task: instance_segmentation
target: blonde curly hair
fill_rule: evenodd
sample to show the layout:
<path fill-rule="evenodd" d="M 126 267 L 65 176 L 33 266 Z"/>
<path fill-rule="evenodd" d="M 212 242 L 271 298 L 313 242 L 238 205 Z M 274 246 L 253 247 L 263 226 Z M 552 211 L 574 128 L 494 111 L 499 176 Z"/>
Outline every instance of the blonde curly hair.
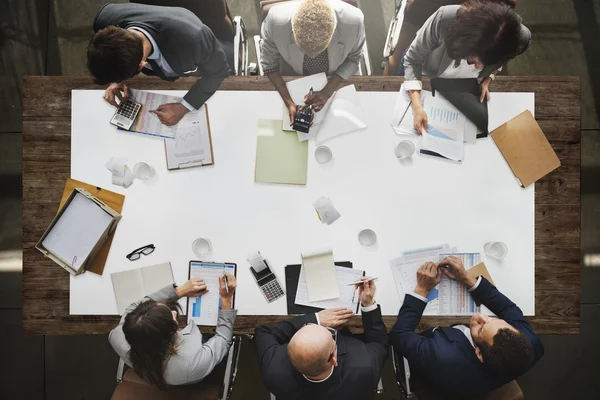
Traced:
<path fill-rule="evenodd" d="M 334 9 L 331 6 L 326 0 L 303 0 L 292 19 L 293 34 L 296 43 L 302 52 L 310 57 L 314 57 L 326 50 L 330 42 L 337 25 L 337 21 Z"/>

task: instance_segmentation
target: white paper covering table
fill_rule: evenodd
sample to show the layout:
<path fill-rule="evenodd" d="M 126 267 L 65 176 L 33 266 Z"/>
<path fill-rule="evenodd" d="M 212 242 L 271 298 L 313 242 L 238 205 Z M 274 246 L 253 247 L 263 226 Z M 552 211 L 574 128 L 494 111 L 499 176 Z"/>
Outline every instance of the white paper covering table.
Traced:
<path fill-rule="evenodd" d="M 401 138 L 388 126 L 397 92 L 358 92 L 369 128 L 327 141 L 333 153 L 332 161 L 321 166 L 314 158 L 314 142 L 309 145 L 308 181 L 306 187 L 254 183 L 257 122 L 259 118 L 281 119 L 281 101 L 275 91 L 218 91 L 208 102 L 215 166 L 167 172 L 163 140 L 118 131 L 108 122 L 115 110 L 102 100 L 102 91 L 72 91 L 72 116 L 71 177 L 127 196 L 103 276 L 87 273 L 70 280 L 70 314 L 117 314 L 109 273 L 170 261 L 176 282 L 182 284 L 187 278 L 189 261 L 195 259 L 191 246 L 194 239 L 202 237 L 211 239 L 213 250 L 210 260 L 238 263 L 238 284 L 236 303 L 240 315 L 287 315 L 285 298 L 270 304 L 266 303 L 250 273 L 245 255 L 257 249 L 267 258 L 283 283 L 285 264 L 300 263 L 300 252 L 332 246 L 336 261 L 350 261 L 368 275 L 378 277 L 376 298 L 385 315 L 396 315 L 403 299 L 397 292 L 388 262 L 405 250 L 447 243 L 465 252 L 480 252 L 498 287 L 528 315 L 535 314 L 534 265 L 534 187 L 521 189 L 491 138 L 481 139 L 472 145 L 466 144 L 463 164 L 416 155 L 409 162 L 399 163 L 393 150 Z M 114 186 L 104 164 L 112 156 L 127 158 L 131 167 L 142 160 L 156 169 L 156 176 L 148 181 L 136 180 L 129 190 Z M 311 203 L 321 196 L 331 197 L 342 217 L 330 226 L 321 224 Z M 487 259 L 483 253 L 484 242 L 502 240 L 508 245 L 508 255 L 501 261 Z M 509 110 L 518 94 L 493 93 L 493 110 Z M 358 243 L 357 234 L 363 228 L 374 229 L 379 242 L 372 248 L 364 248 Z M 154 253 L 132 263 L 124 256 L 134 249 L 151 243 L 157 247 Z M 522 104 L 534 111 L 532 102 L 525 100 Z M 166 93 L 183 96 L 184 91 L 171 91 Z M 513 117 L 506 111 L 505 120 Z"/>

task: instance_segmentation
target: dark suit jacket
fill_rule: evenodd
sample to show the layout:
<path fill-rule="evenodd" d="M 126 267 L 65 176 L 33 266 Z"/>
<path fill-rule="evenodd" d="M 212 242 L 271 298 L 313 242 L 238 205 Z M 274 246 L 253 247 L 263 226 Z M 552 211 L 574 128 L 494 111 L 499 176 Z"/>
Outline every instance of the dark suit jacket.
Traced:
<path fill-rule="evenodd" d="M 145 30 L 152 36 L 169 65 L 180 76 L 202 76 L 183 98 L 195 108 L 201 107 L 214 93 L 230 72 L 225 53 L 210 29 L 200 21 L 198 17 L 190 11 L 180 7 L 165 7 L 123 3 L 125 4 L 108 4 L 103 7 L 95 18 L 93 26 L 95 32 L 112 25 L 126 29 L 133 26 L 137 26 Z M 153 70 L 145 69 L 141 71 L 148 75 L 156 75 L 165 80 L 175 81 L 178 77 L 166 77 L 161 70 L 153 60 L 148 60 Z"/>
<path fill-rule="evenodd" d="M 407 358 L 412 372 L 425 382 L 445 394 L 460 396 L 468 396 L 495 389 L 517 378 L 516 376 L 500 376 L 487 368 L 476 356 L 475 352 L 469 341 L 461 331 L 451 327 L 428 330 L 421 335 L 414 332 L 427 303 L 407 294 L 399 313 L 397 321 L 390 334 L 390 340 L 398 355 Z M 544 351 L 541 341 L 523 315 L 521 310 L 483 277 L 479 287 L 471 293 L 473 298 L 487 307 L 495 314 L 526 335 L 531 341 L 533 348 L 532 367 L 542 356 Z"/>
<path fill-rule="evenodd" d="M 388 354 L 388 335 L 382 319 L 380 308 L 362 314 L 364 329 L 364 342 L 350 335 L 338 334 L 338 365 L 329 379 L 320 383 L 312 383 L 306 380 L 302 374 L 295 370 L 288 357 L 287 346 L 293 335 L 307 323 L 316 323 L 315 314 L 309 314 L 282 321 L 272 326 L 261 326 L 256 328 L 254 340 L 258 356 L 262 380 L 269 391 L 277 396 L 277 400 L 297 399 L 326 400 L 340 399 L 349 400 L 353 399 L 362 400 L 372 398 L 381 374 L 381 370 Z"/>

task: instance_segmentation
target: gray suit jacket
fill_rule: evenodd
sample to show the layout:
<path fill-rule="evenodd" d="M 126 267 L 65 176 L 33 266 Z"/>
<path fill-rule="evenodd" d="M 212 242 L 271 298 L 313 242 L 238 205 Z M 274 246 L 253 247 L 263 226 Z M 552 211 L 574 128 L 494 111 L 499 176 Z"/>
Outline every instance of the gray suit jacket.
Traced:
<path fill-rule="evenodd" d="M 423 74 L 431 78 L 435 78 L 442 74 L 454 61 L 447 53 L 444 40 L 448 30 L 449 23 L 455 18 L 460 5 L 442 6 L 429 18 L 417 33 L 416 37 L 410 46 L 404 58 L 405 74 L 405 81 L 420 81 Z M 521 24 L 521 42 L 522 44 L 521 53 L 527 49 L 531 40 L 531 34 L 528 28 Z M 498 64 L 485 66 L 479 76 L 481 78 L 488 76 L 493 72 L 499 69 L 502 65 Z"/>
<path fill-rule="evenodd" d="M 233 328 L 237 310 L 220 310 L 215 335 L 203 344 L 201 332 L 193 321 L 177 332 L 176 347 L 177 353 L 171 356 L 166 363 L 164 371 L 165 382 L 170 385 L 180 385 L 196 383 L 200 381 L 212 372 L 215 366 L 221 362 L 227 354 L 232 343 Z M 128 356 L 130 346 L 126 339 L 122 328 L 127 314 L 132 311 L 141 303 L 150 299 L 160 302 L 179 299 L 172 285 L 169 285 L 137 302 L 131 304 L 126 310 L 122 317 L 118 326 L 109 333 L 109 342 L 117 353 L 129 367 L 134 368 Z"/>
<path fill-rule="evenodd" d="M 339 0 L 328 0 L 335 10 L 337 21 L 337 25 L 328 49 L 329 65 L 328 75 L 337 74 L 346 79 L 358 72 L 359 62 L 365 40 L 364 15 L 359 9 Z M 261 46 L 261 63 L 264 70 L 280 68 L 280 59 L 283 58 L 294 70 L 298 75 L 302 75 L 304 55 L 295 42 L 292 30 L 292 17 L 299 6 L 300 2 L 294 1 L 272 7 L 262 25 L 261 32 L 262 39 Z"/>
<path fill-rule="evenodd" d="M 139 26 L 151 34 L 169 65 L 177 75 L 186 77 L 191 76 L 201 77 L 183 98 L 197 110 L 214 94 L 223 80 L 230 74 L 230 70 L 225 53 L 210 28 L 203 24 L 197 16 L 187 9 L 176 7 L 165 7 L 126 3 L 124 4 L 108 4 L 103 7 L 94 20 L 93 28 L 96 32 L 108 26 L 114 25 L 126 29 L 133 26 Z M 157 75 L 162 79 L 172 81 L 178 79 L 165 76 L 160 68 L 151 64 L 153 70 L 145 69 L 141 71 L 148 75 Z"/>

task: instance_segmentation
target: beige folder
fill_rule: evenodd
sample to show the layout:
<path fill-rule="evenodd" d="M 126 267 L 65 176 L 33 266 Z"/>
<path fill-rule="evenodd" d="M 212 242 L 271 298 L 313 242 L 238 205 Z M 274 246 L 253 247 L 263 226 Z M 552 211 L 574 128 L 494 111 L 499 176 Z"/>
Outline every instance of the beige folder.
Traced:
<path fill-rule="evenodd" d="M 530 111 L 526 111 L 497 128 L 490 134 L 503 155 L 512 171 L 519 181 L 523 188 L 527 187 L 559 167 L 561 163 Z"/>

